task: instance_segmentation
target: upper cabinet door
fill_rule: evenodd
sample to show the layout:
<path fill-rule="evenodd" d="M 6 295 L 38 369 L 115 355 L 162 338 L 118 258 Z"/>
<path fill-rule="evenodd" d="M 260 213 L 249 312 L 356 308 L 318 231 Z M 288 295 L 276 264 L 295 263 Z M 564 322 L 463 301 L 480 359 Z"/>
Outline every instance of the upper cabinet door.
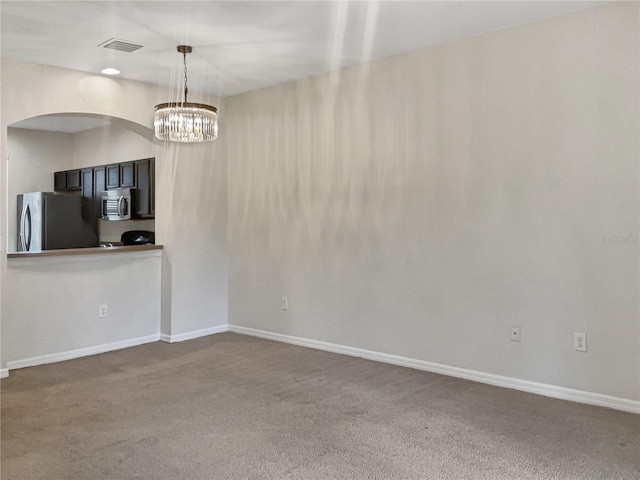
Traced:
<path fill-rule="evenodd" d="M 54 191 L 72 191 L 81 189 L 81 174 L 79 169 L 74 169 L 76 170 L 72 170 L 57 172 L 54 173 Z"/>
<path fill-rule="evenodd" d="M 82 216 L 86 218 L 90 217 L 94 217 L 94 180 L 93 178 L 94 172 L 93 168 L 89 168 L 81 170 L 82 186 Z"/>
<path fill-rule="evenodd" d="M 120 188 L 120 164 L 114 164 L 106 166 L 106 189 L 111 189 Z"/>
<path fill-rule="evenodd" d="M 94 178 L 93 177 L 94 193 L 94 215 L 98 218 L 102 218 L 102 193 L 106 188 L 106 178 L 105 174 L 106 170 L 104 166 L 93 168 L 93 172 Z"/>
<path fill-rule="evenodd" d="M 137 181 L 137 188 L 135 200 L 135 213 L 138 218 L 154 218 L 155 214 L 154 209 L 155 201 L 154 188 L 155 174 L 154 176 L 155 162 L 153 158 L 135 161 L 135 173 Z"/>
<path fill-rule="evenodd" d="M 62 191 L 66 190 L 66 180 L 67 176 L 65 171 L 61 171 L 63 172 L 55 172 L 54 175 L 54 191 Z"/>
<path fill-rule="evenodd" d="M 67 172 L 67 190 L 79 190 L 81 187 L 81 175 L 80 170 L 71 170 Z"/>
<path fill-rule="evenodd" d="M 120 163 L 120 187 L 125 188 L 132 188 L 136 186 L 135 178 L 134 163 L 132 162 Z"/>

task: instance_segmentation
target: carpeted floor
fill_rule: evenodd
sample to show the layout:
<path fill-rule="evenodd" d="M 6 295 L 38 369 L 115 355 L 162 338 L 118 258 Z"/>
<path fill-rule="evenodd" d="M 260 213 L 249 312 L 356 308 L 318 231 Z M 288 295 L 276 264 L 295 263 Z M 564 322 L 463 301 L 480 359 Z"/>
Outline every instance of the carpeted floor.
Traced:
<path fill-rule="evenodd" d="M 1 480 L 254 479 L 640 479 L 640 416 L 548 398 L 394 366 L 228 333 L 175 344 L 156 343 L 66 362 L 12 371 L 9 378 L 2 380 Z"/>

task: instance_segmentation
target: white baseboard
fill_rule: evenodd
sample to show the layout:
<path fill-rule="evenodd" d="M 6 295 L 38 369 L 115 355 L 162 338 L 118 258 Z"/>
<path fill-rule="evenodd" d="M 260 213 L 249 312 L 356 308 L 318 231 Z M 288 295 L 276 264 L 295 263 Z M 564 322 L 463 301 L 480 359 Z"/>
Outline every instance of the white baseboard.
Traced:
<path fill-rule="evenodd" d="M 159 333 L 151 335 L 105 344 L 68 351 L 7 362 L 6 377 L 10 370 L 52 363 L 63 361 L 86 356 L 103 353 L 110 351 L 122 349 L 158 341 L 160 337 Z"/>
<path fill-rule="evenodd" d="M 173 343 L 180 342 L 205 336 L 211 335 L 228 331 L 228 327 L 227 324 L 219 326 L 193 331 L 175 335 L 162 334 L 158 337 L 162 342 Z"/>
<path fill-rule="evenodd" d="M 0 378 L 9 377 L 9 370 L 63 361 L 159 341 L 174 343 L 228 331 L 335 353 L 358 357 L 366 359 L 445 375 L 565 400 L 640 414 L 640 402 L 633 400 L 524 380 L 455 367 L 352 347 L 255 329 L 233 325 L 223 325 L 175 335 L 155 334 L 117 342 L 52 354 L 7 362 L 7 368 L 0 369 Z"/>
<path fill-rule="evenodd" d="M 450 376 L 541 395 L 591 405 L 600 406 L 632 413 L 640 414 L 640 402 L 632 400 L 524 380 L 455 367 L 352 347 L 303 338 L 232 325 L 228 325 L 228 331 L 301 346 L 382 362 Z"/>
<path fill-rule="evenodd" d="M 8 378 L 10 370 L 52 363 L 63 361 L 86 356 L 93 355 L 154 342 L 159 341 L 163 341 L 169 343 L 174 343 L 197 338 L 218 333 L 226 332 L 228 329 L 227 325 L 220 326 L 199 330 L 176 335 L 157 334 L 106 344 L 69 351 L 29 358 L 7 362 L 7 368 L 0 370 L 0 378 Z"/>

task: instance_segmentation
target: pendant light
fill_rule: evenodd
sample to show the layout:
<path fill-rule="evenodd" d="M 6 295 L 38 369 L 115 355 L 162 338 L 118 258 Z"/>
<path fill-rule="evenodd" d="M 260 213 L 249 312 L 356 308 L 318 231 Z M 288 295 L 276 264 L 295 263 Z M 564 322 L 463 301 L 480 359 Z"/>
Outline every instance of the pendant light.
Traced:
<path fill-rule="evenodd" d="M 187 84 L 187 62 L 186 55 L 192 52 L 192 46 L 181 45 L 177 47 L 177 51 L 183 54 L 184 62 L 184 100 L 180 102 L 164 103 L 155 106 L 155 113 L 154 124 L 156 137 L 160 139 L 175 142 L 193 143 L 211 141 L 217 137 L 218 130 L 217 119 L 217 109 L 211 105 L 187 102 L 188 89 Z"/>

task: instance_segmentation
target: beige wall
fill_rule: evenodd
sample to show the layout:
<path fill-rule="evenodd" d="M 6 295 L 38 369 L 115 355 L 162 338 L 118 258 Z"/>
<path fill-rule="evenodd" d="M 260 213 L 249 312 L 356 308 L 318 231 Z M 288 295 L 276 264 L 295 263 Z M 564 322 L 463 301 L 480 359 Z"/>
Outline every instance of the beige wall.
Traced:
<path fill-rule="evenodd" d="M 151 157 L 153 153 L 153 142 L 146 138 L 118 124 L 113 124 L 97 128 L 73 134 L 73 153 L 72 164 L 67 168 L 78 168 L 122 162 Z"/>
<path fill-rule="evenodd" d="M 614 244 L 606 238 L 639 237 L 638 2 L 612 4 L 561 16 L 234 97 L 226 100 L 229 224 L 229 323 L 236 325 L 393 354 L 493 374 L 636 400 L 640 399 L 640 328 L 638 318 L 638 243 Z M 573 331 L 588 333 L 588 353 L 573 350 Z M 522 342 L 509 341 L 510 325 L 521 326 Z M 280 310 L 280 296 L 289 296 L 289 311 Z"/>
<path fill-rule="evenodd" d="M 163 295 L 162 333 L 174 336 L 226 325 L 227 321 L 227 238 L 226 234 L 227 214 L 226 156 L 224 150 L 224 140 L 220 138 L 212 143 L 188 145 L 189 157 L 185 157 L 179 144 L 169 144 L 163 153 L 163 160 L 156 168 L 158 186 L 163 184 L 162 194 L 156 197 L 156 234 L 167 241 L 162 273 L 164 281 L 171 289 L 170 295 Z"/>

